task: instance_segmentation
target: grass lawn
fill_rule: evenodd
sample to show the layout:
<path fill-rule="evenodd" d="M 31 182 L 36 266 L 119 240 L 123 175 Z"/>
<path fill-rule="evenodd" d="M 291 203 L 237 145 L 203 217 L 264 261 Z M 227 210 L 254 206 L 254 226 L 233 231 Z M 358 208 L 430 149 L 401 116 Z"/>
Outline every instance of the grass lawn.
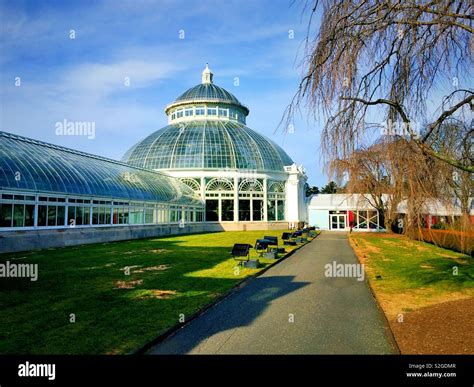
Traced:
<path fill-rule="evenodd" d="M 444 353 L 444 348 L 450 348 L 445 353 L 466 353 L 465 349 L 473 342 L 471 330 L 473 310 L 466 310 L 467 305 L 471 305 L 474 295 L 474 259 L 466 255 L 394 234 L 362 233 L 352 233 L 350 237 L 351 244 L 364 266 L 372 287 L 388 319 L 403 353 Z M 442 336 L 437 345 L 428 344 L 437 335 Z M 474 351 L 474 347 L 467 350 Z"/>
<path fill-rule="evenodd" d="M 260 259 L 263 267 L 258 269 L 236 268 L 236 263 L 230 255 L 231 246 L 237 242 L 254 244 L 256 239 L 268 235 L 281 236 L 282 231 L 245 231 L 187 235 L 43 250 L 37 252 L 6 254 L 0 255 L 0 262 L 38 264 L 38 279 L 35 283 L 27 279 L 1 279 L 0 284 L 0 354 L 114 354 L 129 353 L 179 322 L 180 317 L 190 315 L 228 290 L 243 278 L 254 274 L 274 261 Z M 252 249 L 251 257 L 256 258 L 258 254 Z M 70 322 L 71 314 L 75 314 L 75 322 Z M 296 247 L 284 246 L 288 252 Z"/>

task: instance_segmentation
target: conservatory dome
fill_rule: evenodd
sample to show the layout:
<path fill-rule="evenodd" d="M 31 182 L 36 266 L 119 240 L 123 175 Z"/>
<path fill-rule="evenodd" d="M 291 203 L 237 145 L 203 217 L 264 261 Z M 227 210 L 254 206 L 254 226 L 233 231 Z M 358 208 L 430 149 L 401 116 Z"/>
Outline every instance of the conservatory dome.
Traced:
<path fill-rule="evenodd" d="M 176 99 L 173 104 L 174 104 L 192 101 L 212 101 L 223 102 L 243 106 L 240 102 L 234 95 L 223 88 L 219 86 L 210 83 L 208 84 L 200 84 L 193 87 L 189 89 Z"/>
<path fill-rule="evenodd" d="M 221 169 L 225 168 L 234 169 L 248 169 L 258 171 L 283 171 L 285 166 L 292 165 L 293 162 L 283 149 L 269 139 L 238 122 L 226 121 L 192 121 L 179 124 L 171 124 L 155 132 L 131 148 L 124 156 L 122 161 L 126 162 L 131 165 L 151 169 Z"/>
<path fill-rule="evenodd" d="M 215 103 L 224 106 L 229 105 L 233 105 L 237 110 L 241 112 L 243 117 L 247 116 L 250 110 L 244 105 L 231 93 L 225 89 L 213 83 L 213 74 L 206 63 L 206 67 L 202 73 L 202 82 L 199 84 L 189 89 L 182 94 L 173 102 L 165 108 L 165 112 L 169 115 L 175 108 L 192 103 Z"/>
<path fill-rule="evenodd" d="M 293 164 L 292 160 L 283 149 L 271 140 L 249 128 L 245 124 L 249 109 L 232 94 L 223 88 L 213 84 L 213 74 L 207 65 L 202 74 L 202 83 L 188 90 L 166 107 L 165 111 L 168 116 L 169 125 L 151 134 L 128 150 L 122 160 L 130 165 L 150 169 L 166 170 L 185 169 L 248 169 L 256 171 L 274 171 L 283 172 L 285 167 Z"/>

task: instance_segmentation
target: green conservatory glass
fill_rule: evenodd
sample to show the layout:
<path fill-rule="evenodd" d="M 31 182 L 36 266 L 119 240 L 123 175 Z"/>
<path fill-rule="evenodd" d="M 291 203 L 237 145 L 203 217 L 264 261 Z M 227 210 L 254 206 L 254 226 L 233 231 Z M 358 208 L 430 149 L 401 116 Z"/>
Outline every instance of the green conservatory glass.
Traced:
<path fill-rule="evenodd" d="M 23 137 L 0 131 L 0 189 L 17 189 L 43 192 L 108 197 L 158 202 L 169 202 L 187 204 L 200 204 L 199 200 L 189 187 L 166 175 L 138 168 L 119 162 Z M 64 216 L 62 208 L 47 208 L 40 215 L 40 219 L 46 223 L 62 223 Z"/>
<path fill-rule="evenodd" d="M 238 99 L 232 94 L 223 88 L 211 83 L 209 84 L 200 84 L 189 89 L 177 98 L 175 102 L 203 100 L 209 101 L 216 100 L 229 103 L 238 105 L 242 105 Z"/>
<path fill-rule="evenodd" d="M 278 145 L 239 122 L 231 121 L 210 120 L 200 121 L 196 120 L 169 125 L 155 132 L 131 148 L 124 156 L 122 161 L 134 166 L 150 169 L 216 169 L 231 168 L 274 171 L 283 171 L 284 166 L 293 164 L 292 160 Z"/>

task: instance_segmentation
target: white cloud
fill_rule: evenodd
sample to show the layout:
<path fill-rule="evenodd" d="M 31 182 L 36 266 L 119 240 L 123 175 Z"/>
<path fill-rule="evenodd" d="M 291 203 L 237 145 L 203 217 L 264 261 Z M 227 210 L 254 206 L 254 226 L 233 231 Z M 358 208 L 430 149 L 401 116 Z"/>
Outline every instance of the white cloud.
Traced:
<path fill-rule="evenodd" d="M 62 76 L 62 81 L 59 89 L 63 92 L 67 90 L 101 96 L 106 96 L 110 93 L 124 91 L 126 87 L 135 88 L 141 88 L 149 86 L 154 83 L 170 77 L 182 69 L 181 66 L 168 62 L 163 62 L 136 60 L 126 60 L 120 62 L 104 64 L 102 63 L 84 63 L 66 71 Z"/>

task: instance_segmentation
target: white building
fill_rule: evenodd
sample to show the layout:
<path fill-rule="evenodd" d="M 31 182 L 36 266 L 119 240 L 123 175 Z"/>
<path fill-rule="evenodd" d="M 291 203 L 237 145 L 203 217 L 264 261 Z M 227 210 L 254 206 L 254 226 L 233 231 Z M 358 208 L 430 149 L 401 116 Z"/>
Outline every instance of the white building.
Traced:
<path fill-rule="evenodd" d="M 378 210 L 371 205 L 370 200 L 370 195 L 354 194 L 318 194 L 312 196 L 308 203 L 308 222 L 310 226 L 316 226 L 323 230 L 348 230 L 352 227 L 354 231 L 384 231 L 384 225 Z M 444 204 L 439 201 L 433 200 L 427 200 L 424 206 L 422 221 L 422 227 L 430 227 L 439 222 L 452 221 L 457 217 L 461 216 L 461 212 L 459 204 Z M 408 211 L 406 200 L 402 200 L 397 206 L 397 213 L 401 219 Z M 470 210 L 471 221 L 474 221 L 474 215 L 473 202 L 471 198 L 471 212 Z M 390 196 L 384 194 L 382 198 L 384 203 L 388 203 Z"/>
<path fill-rule="evenodd" d="M 310 226 L 316 226 L 323 230 L 349 230 L 352 224 L 353 230 L 374 231 L 379 231 L 383 229 L 378 211 L 370 203 L 363 194 L 318 194 L 312 196 L 308 204 L 308 222 Z"/>

